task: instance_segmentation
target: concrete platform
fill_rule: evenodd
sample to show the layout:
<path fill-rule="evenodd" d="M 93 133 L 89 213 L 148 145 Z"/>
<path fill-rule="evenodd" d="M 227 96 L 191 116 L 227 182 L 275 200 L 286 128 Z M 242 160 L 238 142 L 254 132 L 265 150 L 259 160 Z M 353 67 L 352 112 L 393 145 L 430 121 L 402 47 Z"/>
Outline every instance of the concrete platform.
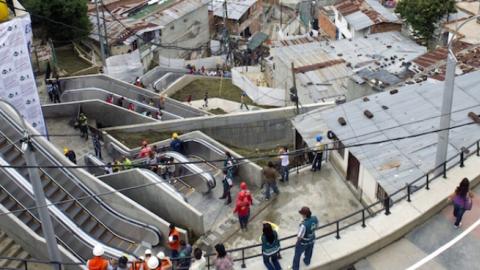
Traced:
<path fill-rule="evenodd" d="M 321 224 L 326 224 L 342 217 L 347 213 L 353 212 L 362 208 L 360 203 L 351 192 L 344 181 L 332 167 L 329 163 L 324 163 L 320 172 L 311 172 L 309 168 L 304 169 L 297 175 L 293 169 L 291 172 L 289 184 L 279 183 L 280 194 L 278 196 L 272 195 L 272 202 L 259 214 L 250 221 L 248 233 L 239 231 L 227 240 L 224 244 L 229 248 L 233 248 L 255 244 L 259 243 L 259 238 L 262 232 L 262 221 L 269 221 L 279 225 L 279 236 L 283 237 L 295 234 L 301 221 L 301 216 L 297 213 L 302 206 L 309 206 L 313 214 L 317 216 Z M 251 250 L 250 253 L 255 253 L 259 250 Z"/>
<path fill-rule="evenodd" d="M 373 270 L 388 269 L 395 270 L 405 269 L 411 266 L 454 238 L 473 223 L 480 217 L 480 185 L 473 189 L 476 195 L 474 199 L 474 206 L 472 210 L 465 213 L 462 223 L 462 227 L 458 229 L 453 228 L 454 218 L 452 214 L 454 208 L 450 205 L 445 207 L 442 211 L 420 226 L 416 228 L 401 239 L 370 256 L 357 262 L 354 266 L 356 270 Z M 480 264 L 480 257 L 476 254 L 480 247 L 480 228 L 477 227 L 466 237 L 425 265 L 421 269 L 436 269 L 440 270 L 447 269 L 477 269 Z"/>

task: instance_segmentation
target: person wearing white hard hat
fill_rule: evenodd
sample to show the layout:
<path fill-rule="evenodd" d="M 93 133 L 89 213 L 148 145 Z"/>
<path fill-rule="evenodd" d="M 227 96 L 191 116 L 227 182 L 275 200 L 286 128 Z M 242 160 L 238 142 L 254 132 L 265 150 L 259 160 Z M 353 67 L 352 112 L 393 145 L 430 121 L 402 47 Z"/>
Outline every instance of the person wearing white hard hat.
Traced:
<path fill-rule="evenodd" d="M 156 257 L 150 257 L 147 261 L 147 263 L 148 269 L 153 270 L 160 270 L 161 268 L 159 261 Z"/>
<path fill-rule="evenodd" d="M 152 256 L 152 251 L 150 249 L 146 249 L 144 253 L 144 257 L 143 270 L 149 270 L 148 263 L 149 260 Z"/>
<path fill-rule="evenodd" d="M 112 268 L 108 260 L 104 258 L 103 257 L 104 253 L 104 249 L 102 245 L 99 244 L 94 247 L 93 252 L 93 258 L 87 261 L 87 268 L 90 270 L 111 270 Z"/>
<path fill-rule="evenodd" d="M 165 256 L 164 252 L 160 251 L 156 256 L 157 258 L 160 262 L 160 269 L 164 270 L 168 270 L 172 268 L 172 263 L 169 257 Z"/>

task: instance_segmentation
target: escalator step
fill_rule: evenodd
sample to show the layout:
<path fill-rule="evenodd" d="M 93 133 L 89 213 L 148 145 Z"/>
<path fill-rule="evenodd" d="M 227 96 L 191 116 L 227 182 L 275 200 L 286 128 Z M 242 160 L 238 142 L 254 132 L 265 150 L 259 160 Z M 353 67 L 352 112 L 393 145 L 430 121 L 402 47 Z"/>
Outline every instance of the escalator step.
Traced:
<path fill-rule="evenodd" d="M 76 204 L 75 203 L 76 207 L 72 207 L 67 211 L 68 215 L 72 218 L 76 216 L 78 213 L 82 212 L 82 208 L 78 205 Z"/>
<path fill-rule="evenodd" d="M 93 238 L 100 239 L 100 236 L 107 231 L 102 225 L 98 224 L 98 225 L 94 227 L 93 231 L 91 233 L 92 237 L 93 236 L 95 237 Z"/>
<path fill-rule="evenodd" d="M 104 230 L 106 231 L 101 235 L 100 235 L 98 239 L 102 241 L 103 243 L 107 243 L 107 244 L 111 245 L 110 241 L 114 238 L 114 235 L 110 232 L 108 230 Z"/>
<path fill-rule="evenodd" d="M 77 216 L 73 218 L 77 225 L 78 224 L 79 226 L 83 226 L 83 224 L 89 219 L 89 215 L 83 211 L 81 211 L 81 213 L 80 211 L 78 215 L 77 213 Z"/>
<path fill-rule="evenodd" d="M 95 227 L 96 226 L 98 225 L 97 221 L 90 217 L 89 218 L 88 220 L 82 227 L 84 230 L 85 231 L 90 233 Z"/>

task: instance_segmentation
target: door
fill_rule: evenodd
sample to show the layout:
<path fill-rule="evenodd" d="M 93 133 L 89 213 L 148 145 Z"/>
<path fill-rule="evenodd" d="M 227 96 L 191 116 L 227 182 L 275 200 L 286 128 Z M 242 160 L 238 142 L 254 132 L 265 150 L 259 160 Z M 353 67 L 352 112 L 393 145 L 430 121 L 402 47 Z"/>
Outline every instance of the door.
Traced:
<path fill-rule="evenodd" d="M 347 181 L 351 182 L 352 185 L 356 187 L 354 188 L 358 188 L 359 174 L 360 164 L 357 158 L 351 153 L 349 153 L 348 161 L 347 174 Z"/>

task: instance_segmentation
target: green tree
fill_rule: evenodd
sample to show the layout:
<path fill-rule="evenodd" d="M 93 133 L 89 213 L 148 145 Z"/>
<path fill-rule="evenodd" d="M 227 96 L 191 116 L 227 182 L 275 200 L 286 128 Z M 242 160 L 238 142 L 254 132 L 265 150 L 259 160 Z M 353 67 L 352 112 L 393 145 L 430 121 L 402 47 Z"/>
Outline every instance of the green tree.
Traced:
<path fill-rule="evenodd" d="M 57 41 L 69 41 L 87 36 L 91 28 L 91 25 L 87 13 L 87 0 L 23 0 L 22 3 L 27 10 L 32 14 L 32 20 L 34 28 L 41 28 L 42 38 L 51 38 Z M 47 19 L 61 22 L 67 25 L 65 25 L 51 22 Z M 48 18 L 46 19 L 40 17 L 40 16 Z"/>
<path fill-rule="evenodd" d="M 434 35 L 435 31 L 441 18 L 448 14 L 448 13 L 455 12 L 455 0 L 402 0 L 397 5 L 395 12 L 400 14 L 402 18 L 404 18 L 409 26 L 413 29 L 413 34 L 423 40 L 428 46 Z"/>

